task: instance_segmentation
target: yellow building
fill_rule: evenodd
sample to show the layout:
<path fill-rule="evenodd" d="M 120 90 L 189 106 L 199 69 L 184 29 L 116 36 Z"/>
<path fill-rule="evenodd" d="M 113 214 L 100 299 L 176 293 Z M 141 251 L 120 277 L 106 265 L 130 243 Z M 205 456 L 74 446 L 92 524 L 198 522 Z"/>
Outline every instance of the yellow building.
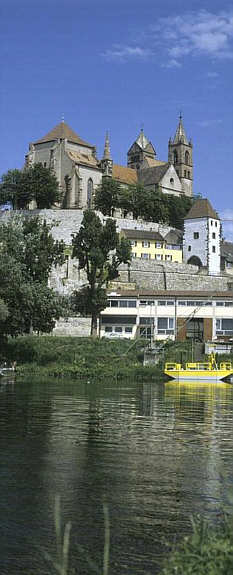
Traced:
<path fill-rule="evenodd" d="M 182 233 L 178 230 L 171 230 L 164 238 L 159 232 L 142 230 L 126 229 L 122 229 L 121 233 L 131 241 L 132 253 L 133 258 L 137 258 L 149 260 L 151 259 L 160 261 L 169 262 L 182 263 Z"/>

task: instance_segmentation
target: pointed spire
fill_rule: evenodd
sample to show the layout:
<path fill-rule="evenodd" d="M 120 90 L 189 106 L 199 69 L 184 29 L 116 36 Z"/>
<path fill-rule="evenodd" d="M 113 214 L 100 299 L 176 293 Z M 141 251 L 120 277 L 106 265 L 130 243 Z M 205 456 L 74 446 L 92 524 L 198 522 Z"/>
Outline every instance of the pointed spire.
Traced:
<path fill-rule="evenodd" d="M 108 130 L 106 133 L 105 141 L 104 152 L 103 159 L 111 160 L 110 146 L 109 135 Z"/>
<path fill-rule="evenodd" d="M 137 144 L 144 150 L 149 143 L 149 142 L 147 138 L 144 133 L 144 129 L 145 128 L 141 127 L 139 136 L 138 137 L 136 141 Z"/>
<path fill-rule="evenodd" d="M 176 144 L 180 143 L 180 142 L 188 145 L 188 141 L 185 132 L 182 119 L 182 115 L 180 111 L 179 122 L 174 139 L 173 143 Z"/>

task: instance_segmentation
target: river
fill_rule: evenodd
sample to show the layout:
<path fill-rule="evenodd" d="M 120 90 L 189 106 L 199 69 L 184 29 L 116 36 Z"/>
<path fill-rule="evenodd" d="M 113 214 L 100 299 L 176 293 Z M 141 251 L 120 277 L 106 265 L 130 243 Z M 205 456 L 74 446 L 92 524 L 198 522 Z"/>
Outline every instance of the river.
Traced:
<path fill-rule="evenodd" d="M 63 522 L 72 521 L 70 556 L 71 573 L 86 575 L 101 571 L 104 536 L 103 501 L 107 505 L 111 526 L 110 575 L 153 575 L 160 572 L 161 562 L 166 553 L 166 542 L 173 543 L 190 530 L 190 515 L 200 513 L 214 521 L 222 502 L 228 501 L 228 488 L 233 478 L 233 386 L 224 384 L 202 385 L 170 383 L 109 382 L 92 384 L 64 381 L 59 382 L 34 381 L 30 383 L 0 384 L 0 571 L 1 575 L 51 575 L 54 571 L 47 561 L 45 551 L 54 556 L 55 548 L 53 513 L 55 496 L 60 494 Z"/>

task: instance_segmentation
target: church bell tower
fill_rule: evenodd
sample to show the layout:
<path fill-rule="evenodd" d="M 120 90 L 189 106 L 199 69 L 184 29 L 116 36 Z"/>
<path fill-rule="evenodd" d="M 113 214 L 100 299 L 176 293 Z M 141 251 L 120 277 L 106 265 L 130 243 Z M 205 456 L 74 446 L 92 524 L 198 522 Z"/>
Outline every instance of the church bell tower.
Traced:
<path fill-rule="evenodd" d="M 183 194 L 187 196 L 192 197 L 193 193 L 192 187 L 193 179 L 193 170 L 192 151 L 193 147 L 192 145 L 192 141 L 187 139 L 184 128 L 182 119 L 182 115 L 180 115 L 179 122 L 174 139 L 173 140 L 170 138 L 168 146 L 168 159 L 170 163 L 174 165 L 178 176 L 181 182 Z"/>

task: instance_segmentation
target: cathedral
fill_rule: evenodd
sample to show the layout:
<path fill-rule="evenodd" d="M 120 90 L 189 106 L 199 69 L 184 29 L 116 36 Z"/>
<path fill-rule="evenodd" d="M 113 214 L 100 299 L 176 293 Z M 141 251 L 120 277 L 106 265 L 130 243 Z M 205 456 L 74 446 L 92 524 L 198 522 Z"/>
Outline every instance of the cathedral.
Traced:
<path fill-rule="evenodd" d="M 147 189 L 158 190 L 166 194 L 192 196 L 193 165 L 192 160 L 192 142 L 186 136 L 181 115 L 174 138 L 169 140 L 168 147 L 168 161 L 160 161 L 156 156 L 156 151 L 153 145 L 147 138 L 142 130 L 137 138 L 130 148 L 127 154 L 127 166 L 122 166 L 114 163 L 111 156 L 109 138 L 108 133 L 106 136 L 103 157 L 98 160 L 95 146 L 83 140 L 63 121 L 42 138 L 29 145 L 29 151 L 25 158 L 25 166 L 28 167 L 38 163 L 51 169 L 56 176 L 63 194 L 63 207 L 71 209 L 84 209 L 91 206 L 94 193 L 96 188 L 102 181 L 103 177 L 110 177 L 116 180 L 123 186 L 140 183 Z"/>

